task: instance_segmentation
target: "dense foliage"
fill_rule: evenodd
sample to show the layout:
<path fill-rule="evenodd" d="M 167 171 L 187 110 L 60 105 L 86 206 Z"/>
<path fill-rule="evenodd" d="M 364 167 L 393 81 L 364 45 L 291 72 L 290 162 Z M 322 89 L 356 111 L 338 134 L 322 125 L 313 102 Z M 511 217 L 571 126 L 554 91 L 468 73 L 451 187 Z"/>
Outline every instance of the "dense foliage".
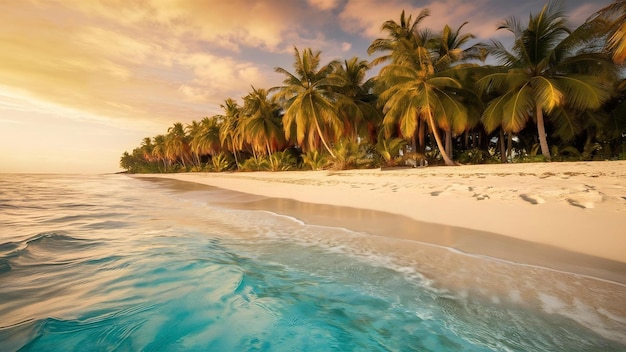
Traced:
<path fill-rule="evenodd" d="M 122 156 L 120 166 L 130 172 L 241 171 L 377 167 L 408 165 L 538 161 L 626 159 L 626 80 L 621 76 L 625 54 L 626 1 L 617 0 L 591 17 L 578 28 L 570 28 L 560 2 L 550 2 L 524 24 L 514 17 L 504 20 L 498 29 L 511 32 L 515 41 L 510 49 L 498 41 L 468 45 L 473 36 L 462 31 L 465 24 L 455 29 L 447 25 L 439 32 L 420 28 L 420 22 L 430 14 L 425 9 L 415 18 L 402 12 L 399 21 L 387 20 L 381 28 L 386 37 L 374 40 L 368 50 L 369 54 L 381 54 L 370 63 L 356 57 L 323 65 L 320 51 L 295 49 L 293 72 L 279 67 L 274 70 L 284 77 L 283 85 L 269 89 L 255 88 L 240 103 L 230 98 L 224 101 L 222 114 L 186 124 L 174 123 L 165 134 L 143 139 L 140 146 Z M 366 80 L 367 72 L 374 64 L 382 66 L 377 76 Z M 499 65 L 486 65 L 484 59 L 491 56 Z"/>

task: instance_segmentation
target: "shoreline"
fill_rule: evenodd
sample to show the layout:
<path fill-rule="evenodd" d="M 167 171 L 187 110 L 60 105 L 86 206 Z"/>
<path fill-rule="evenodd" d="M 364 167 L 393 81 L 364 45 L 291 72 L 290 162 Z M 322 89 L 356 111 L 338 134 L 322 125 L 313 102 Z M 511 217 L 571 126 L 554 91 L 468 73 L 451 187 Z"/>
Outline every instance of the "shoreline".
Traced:
<path fill-rule="evenodd" d="M 420 242 L 449 248 L 471 255 L 485 256 L 505 261 L 548 268 L 626 284 L 626 161 L 599 162 L 481 165 L 408 169 L 231 173 L 199 173 L 132 175 L 142 178 L 168 179 L 196 183 L 242 193 L 225 195 L 217 202 L 237 208 L 270 211 L 299 219 L 310 224 L 345 228 L 370 234 Z"/>

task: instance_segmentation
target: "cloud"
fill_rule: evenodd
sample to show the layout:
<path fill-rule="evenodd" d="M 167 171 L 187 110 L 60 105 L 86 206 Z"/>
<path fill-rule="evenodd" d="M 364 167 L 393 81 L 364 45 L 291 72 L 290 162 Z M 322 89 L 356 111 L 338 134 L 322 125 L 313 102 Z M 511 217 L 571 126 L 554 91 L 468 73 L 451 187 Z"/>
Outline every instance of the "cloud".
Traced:
<path fill-rule="evenodd" d="M 373 0 L 348 0 L 348 1 L 339 16 L 340 22 L 344 30 L 351 33 L 360 33 L 362 36 L 373 39 L 381 36 L 380 29 L 381 25 L 386 21 L 390 19 L 398 20 L 400 13 L 403 9 L 410 13 L 415 7 L 406 1 L 392 0 L 388 1 L 384 6 L 379 6 L 379 1 Z M 375 7 L 376 11 L 372 11 Z"/>
<path fill-rule="evenodd" d="M 488 0 L 478 0 L 470 2 L 460 2 L 455 0 L 437 1 L 412 1 L 394 0 L 386 2 L 384 7 L 376 0 L 349 0 L 340 15 L 341 23 L 345 31 L 353 33 L 358 33 L 367 38 L 374 39 L 386 35 L 380 31 L 382 24 L 389 19 L 399 22 L 401 13 L 404 9 L 407 16 L 412 15 L 413 19 L 424 9 L 430 10 L 430 16 L 424 19 L 420 26 L 422 28 L 429 28 L 434 31 L 440 31 L 446 23 L 453 28 L 457 28 L 466 21 L 471 21 L 464 29 L 480 37 L 486 38 L 492 35 L 496 28 L 497 19 L 489 18 L 487 8 Z M 371 11 L 374 7 L 377 11 Z"/>
<path fill-rule="evenodd" d="M 110 0 L 108 1 L 79 1 L 73 4 L 77 10 L 89 16 L 107 19 L 128 27 L 150 27 L 151 31 L 159 30 L 168 32 L 178 36 L 207 42 L 217 47 L 237 52 L 243 47 L 254 47 L 272 51 L 279 50 L 284 34 L 299 26 L 297 13 L 303 12 L 296 1 L 257 1 L 239 0 L 217 1 L 208 2 L 204 1 L 157 0 L 149 2 L 144 2 L 121 0 Z"/>
<path fill-rule="evenodd" d="M 167 16 L 172 26 L 164 26 L 165 20 L 147 21 L 146 16 L 153 14 L 159 19 L 159 9 L 145 9 L 125 1 L 115 19 L 110 7 L 97 2 L 76 2 L 79 11 L 50 2 L 37 3 L 19 2 L 0 13 L 3 29 L 0 33 L 0 81 L 5 85 L 42 100 L 112 118 L 167 120 L 196 118 L 215 111 L 215 105 L 228 97 L 238 98 L 246 94 L 252 84 L 262 86 L 273 79 L 268 75 L 273 69 L 248 60 L 223 53 L 194 36 L 184 35 L 186 26 L 177 26 L 175 22 L 185 11 L 174 11 Z M 259 29 L 258 35 L 266 36 Z"/>
<path fill-rule="evenodd" d="M 187 101 L 197 101 L 213 103 L 221 103 L 225 98 L 230 97 L 237 99 L 245 95 L 251 89 L 251 85 L 262 86 L 267 82 L 272 81 L 272 77 L 268 77 L 269 68 L 263 68 L 252 62 L 240 61 L 230 57 L 224 57 L 201 53 L 195 53 L 187 55 L 182 55 L 176 58 L 177 62 L 184 68 L 193 73 L 193 79 L 181 85 L 178 90 Z"/>
<path fill-rule="evenodd" d="M 508 36 L 505 32 L 496 30 L 498 26 L 504 19 L 514 16 L 526 22 L 530 13 L 537 13 L 546 2 L 541 0 L 532 0 L 521 2 L 514 7 L 506 2 L 490 0 L 461 1 L 455 0 L 388 0 L 383 7 L 379 0 L 348 0 L 339 17 L 342 28 L 346 31 L 370 39 L 380 38 L 386 34 L 380 32 L 381 26 L 386 20 L 393 20 L 399 22 L 401 10 L 405 10 L 407 15 L 417 16 L 422 9 L 430 9 L 430 15 L 421 24 L 421 28 L 429 28 L 434 31 L 439 31 L 446 23 L 455 28 L 466 22 L 470 22 L 464 27 L 464 31 L 474 34 L 478 40 L 485 40 L 493 38 Z M 568 1 L 569 18 L 574 25 L 579 25 L 594 12 L 611 1 L 607 0 L 585 1 L 577 0 Z"/>
<path fill-rule="evenodd" d="M 335 8 L 339 5 L 339 1 L 337 0 L 308 0 L 309 5 L 318 8 L 322 10 L 330 10 Z"/>
<path fill-rule="evenodd" d="M 599 4 L 584 3 L 576 7 L 569 7 L 572 9 L 568 12 L 569 14 L 569 20 L 573 25 L 577 26 L 583 23 L 593 14 L 600 10 L 603 6 Z"/>

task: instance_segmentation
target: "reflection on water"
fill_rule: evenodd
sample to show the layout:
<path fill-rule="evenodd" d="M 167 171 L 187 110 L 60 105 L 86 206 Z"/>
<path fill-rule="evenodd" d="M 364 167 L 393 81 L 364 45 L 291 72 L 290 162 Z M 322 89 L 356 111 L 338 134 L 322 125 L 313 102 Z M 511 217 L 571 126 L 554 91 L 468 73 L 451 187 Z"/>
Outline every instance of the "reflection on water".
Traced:
<path fill-rule="evenodd" d="M 158 184 L 114 175 L 82 178 L 66 176 L 0 177 L 0 229 L 0 344 L 3 350 L 45 351 L 97 349 L 116 350 L 258 350 L 263 351 L 306 350 L 559 351 L 617 351 L 626 349 L 626 313 L 622 306 L 626 293 L 624 286 L 554 271 L 463 255 L 439 247 L 359 233 L 333 227 L 309 226 L 293 219 L 263 211 L 237 210 L 213 205 L 209 198 L 198 198 L 199 189 L 189 193 L 163 188 Z"/>

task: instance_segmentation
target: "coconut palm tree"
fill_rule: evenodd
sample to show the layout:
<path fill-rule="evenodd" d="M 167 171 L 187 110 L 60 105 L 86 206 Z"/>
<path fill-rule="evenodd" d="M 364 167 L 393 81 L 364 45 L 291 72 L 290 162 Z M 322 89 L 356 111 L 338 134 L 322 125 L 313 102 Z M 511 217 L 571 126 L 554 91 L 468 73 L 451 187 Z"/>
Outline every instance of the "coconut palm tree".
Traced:
<path fill-rule="evenodd" d="M 342 122 L 335 107 L 337 100 L 337 94 L 331 89 L 339 84 L 337 80 L 330 76 L 337 64 L 335 60 L 320 68 L 320 51 L 313 52 L 309 47 L 301 53 L 297 48 L 294 48 L 295 53 L 294 74 L 280 67 L 276 67 L 275 71 L 286 76 L 283 86 L 271 88 L 270 91 L 276 91 L 277 98 L 283 102 L 285 107 L 283 118 L 284 133 L 290 139 L 295 129 L 296 142 L 308 150 L 316 149 L 319 140 L 331 156 L 335 156 L 329 143 L 341 134 Z"/>
<path fill-rule="evenodd" d="M 192 162 L 199 168 L 201 163 L 200 156 L 193 143 L 194 136 L 195 136 L 201 133 L 201 124 L 194 119 L 191 123 L 186 125 L 185 129 L 191 155 Z"/>
<path fill-rule="evenodd" d="M 475 37 L 470 33 L 462 33 L 462 29 L 469 22 L 465 22 L 455 30 L 446 24 L 440 33 L 432 40 L 430 40 L 429 45 L 431 49 L 435 70 L 439 75 L 443 73 L 454 78 L 461 83 L 462 89 L 456 89 L 452 88 L 454 96 L 461 100 L 468 109 L 468 113 L 467 118 L 459 119 L 452 121 L 441 121 L 443 122 L 462 124 L 459 126 L 450 126 L 442 127 L 446 134 L 446 143 L 445 148 L 448 155 L 452 156 L 453 152 L 453 147 L 452 140 L 455 135 L 452 131 L 458 132 L 462 130 L 467 131 L 475 127 L 478 123 L 480 119 L 480 113 L 478 110 L 482 109 L 482 104 L 473 83 L 474 69 L 477 65 L 465 63 L 471 60 L 479 60 L 484 61 L 486 57 L 486 50 L 478 45 L 474 45 L 468 46 L 468 42 Z M 450 69 L 454 67 L 454 71 Z"/>
<path fill-rule="evenodd" d="M 221 144 L 234 155 L 236 166 L 239 170 L 239 165 L 238 154 L 241 149 L 243 144 L 243 140 L 240 126 L 242 109 L 234 99 L 227 98 L 224 103 L 220 105 L 224 111 L 224 115 L 218 116 L 222 121 L 220 125 L 219 135 Z"/>
<path fill-rule="evenodd" d="M 385 21 L 381 27 L 381 32 L 387 32 L 387 38 L 379 38 L 374 40 L 368 48 L 368 54 L 371 55 L 377 52 L 384 52 L 385 54 L 373 60 L 371 65 L 377 65 L 391 60 L 392 56 L 391 55 L 397 47 L 398 42 L 402 40 L 414 40 L 416 35 L 419 31 L 419 25 L 430 13 L 428 9 L 423 9 L 413 21 L 412 15 L 406 17 L 404 9 L 401 14 L 399 23 L 392 20 Z"/>
<path fill-rule="evenodd" d="M 143 154 L 143 157 L 145 161 L 150 162 L 154 160 L 154 156 L 152 155 L 154 147 L 154 146 L 150 137 L 144 137 L 142 141 L 140 148 Z"/>
<path fill-rule="evenodd" d="M 417 129 L 418 121 L 422 120 L 426 122 L 430 128 L 440 152 L 446 165 L 457 165 L 446 152 L 439 133 L 440 123 L 445 123 L 444 128 L 450 128 L 450 124 L 444 121 L 453 120 L 467 120 L 468 113 L 466 107 L 451 93 L 450 89 L 462 89 L 460 82 L 452 77 L 438 76 L 407 65 L 391 64 L 381 70 L 380 78 L 384 83 L 386 89 L 381 93 L 380 97 L 384 104 L 385 117 L 383 121 L 387 131 L 391 131 L 398 125 L 401 134 L 406 137 L 413 136 Z M 442 116 L 445 118 L 439 118 L 437 123 L 435 116 Z M 462 126 L 461 122 L 452 125 Z"/>
<path fill-rule="evenodd" d="M 365 77 L 370 65 L 366 60 L 361 60 L 357 57 L 352 58 L 344 61 L 343 65 L 338 65 L 332 75 L 337 78 L 340 85 L 334 89 L 338 94 L 337 110 L 340 117 L 343 122 L 343 136 L 349 138 L 354 141 L 359 137 L 365 137 L 374 143 L 377 135 L 377 128 L 382 120 L 382 112 L 375 105 L 377 96 L 372 93 L 375 81 L 372 77 L 366 81 Z"/>
<path fill-rule="evenodd" d="M 501 125 L 506 132 L 518 133 L 532 117 L 536 123 L 542 153 L 546 160 L 551 160 L 543 114 L 557 118 L 556 110 L 565 106 L 579 110 L 598 109 L 609 97 L 609 89 L 598 76 L 599 72 L 591 71 L 608 68 L 607 60 L 600 55 L 585 52 L 579 53 L 575 51 L 580 34 L 571 32 L 567 24 L 563 8 L 559 1 L 552 1 L 545 5 L 538 14 L 530 16 L 527 26 L 523 27 L 516 18 L 509 18 L 498 27 L 514 34 L 515 40 L 512 51 L 507 50 L 499 41 L 493 40 L 487 47 L 491 54 L 501 60 L 505 70 L 487 75 L 478 82 L 485 90 L 500 95 L 490 102 L 482 117 L 483 122 L 488 132 L 492 131 Z M 585 71 L 580 71 L 583 66 Z"/>
<path fill-rule="evenodd" d="M 400 21 L 396 22 L 392 20 L 385 21 L 381 27 L 381 31 L 387 33 L 387 38 L 379 38 L 373 41 L 368 48 L 368 54 L 373 55 L 376 51 L 385 53 L 372 61 L 372 65 L 377 65 L 386 62 L 391 61 L 393 53 L 397 52 L 401 45 L 400 42 L 404 42 L 403 47 L 410 43 L 414 49 L 425 43 L 427 39 L 419 36 L 420 34 L 429 35 L 424 31 L 420 32 L 419 25 L 430 13 L 428 9 L 423 9 L 414 21 L 411 14 L 407 17 L 404 10 L 401 12 Z M 417 125 L 413 136 L 404 136 L 408 139 L 411 139 L 413 151 L 417 151 L 424 152 L 426 147 L 425 142 L 425 131 L 426 123 L 416 119 Z M 390 132 L 388 127 L 385 135 L 389 138 Z"/>
<path fill-rule="evenodd" d="M 219 133 L 220 129 L 219 122 L 217 117 L 205 117 L 199 122 L 199 126 L 195 133 L 190 135 L 191 139 L 190 146 L 192 151 L 199 157 L 203 155 L 215 155 L 219 153 L 221 149 L 221 145 Z"/>
<path fill-rule="evenodd" d="M 269 99 L 267 90 L 252 87 L 252 91 L 248 95 L 244 97 L 244 104 L 243 111 L 244 117 L 240 126 L 243 132 L 243 137 L 251 146 L 254 150 L 262 152 L 264 149 L 269 156 L 285 143 L 285 137 L 282 124 L 282 118 L 279 114 L 279 107 L 277 103 Z"/>
<path fill-rule="evenodd" d="M 455 165 L 447 150 L 451 150 L 451 139 L 453 134 L 463 132 L 469 124 L 469 111 L 459 97 L 470 94 L 464 90 L 459 78 L 459 69 L 452 66 L 452 64 L 465 58 L 464 50 L 460 48 L 472 35 L 460 35 L 462 26 L 456 31 L 452 31 L 449 26 L 445 27 L 441 36 L 435 36 L 429 31 L 420 31 L 416 23 L 410 24 L 411 15 L 407 21 L 403 11 L 400 24 L 388 20 L 385 27 L 389 33 L 387 39 L 376 39 L 370 47 L 370 52 L 382 50 L 391 51 L 385 60 L 389 60 L 393 62 L 380 70 L 379 78 L 381 90 L 380 99 L 384 107 L 385 117 L 383 121 L 388 138 L 397 127 L 401 135 L 408 139 L 414 139 L 417 131 L 419 140 L 423 140 L 421 123 L 426 123 L 435 139 L 438 148 L 446 165 Z M 438 128 L 448 132 L 450 148 L 445 148 L 439 134 Z M 429 13 L 424 10 L 418 18 L 423 20 Z"/>
<path fill-rule="evenodd" d="M 166 155 L 166 139 L 165 135 L 158 135 L 153 138 L 153 146 L 152 155 L 159 161 L 163 162 L 164 170 L 167 173 L 167 163 L 168 161 Z"/>
<path fill-rule="evenodd" d="M 177 121 L 172 127 L 168 128 L 168 133 L 166 136 L 166 156 L 171 162 L 175 162 L 179 161 L 185 169 L 187 163 L 191 158 L 191 153 L 189 144 L 184 129 L 183 124 Z"/>

